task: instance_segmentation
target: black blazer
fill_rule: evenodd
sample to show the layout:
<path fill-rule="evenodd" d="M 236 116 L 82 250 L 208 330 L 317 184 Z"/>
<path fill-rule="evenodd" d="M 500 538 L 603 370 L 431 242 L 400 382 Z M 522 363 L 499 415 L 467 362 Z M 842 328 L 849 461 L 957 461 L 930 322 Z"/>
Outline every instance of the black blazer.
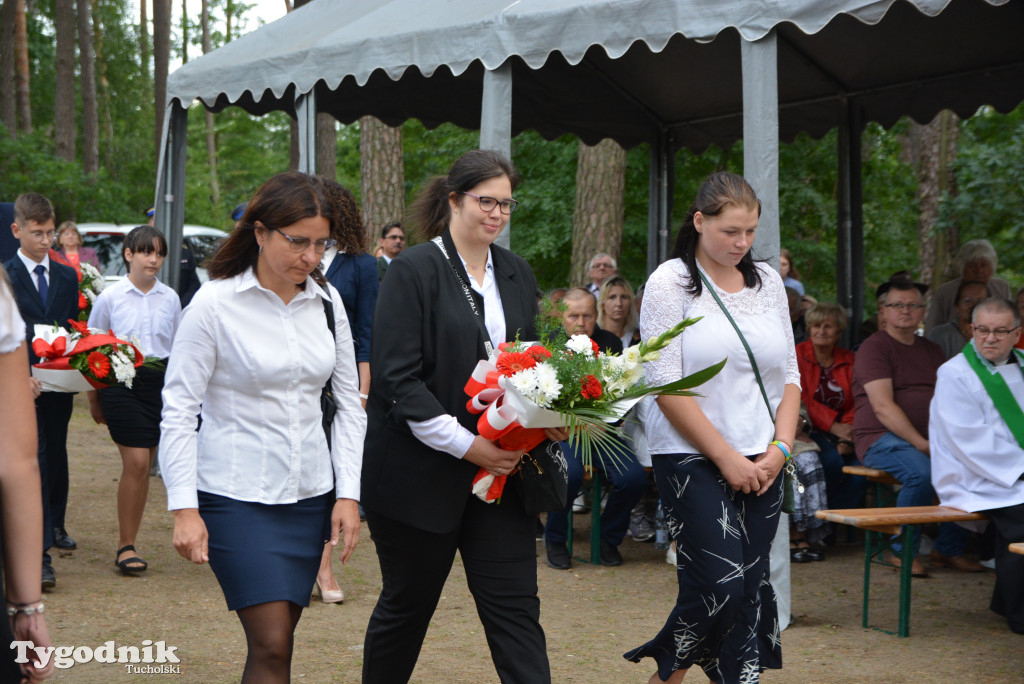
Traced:
<path fill-rule="evenodd" d="M 31 343 L 34 336 L 34 325 L 39 324 L 53 325 L 55 323 L 67 329 L 69 319 L 77 320 L 79 312 L 78 304 L 79 298 L 77 274 L 74 269 L 49 259 L 49 273 L 48 296 L 45 306 L 40 300 L 34 274 L 29 272 L 19 257 L 16 255 L 4 264 L 10 276 L 14 293 L 20 313 L 26 324 L 26 338 L 29 345 L 30 364 L 36 364 L 40 359 L 31 351 Z"/>
<path fill-rule="evenodd" d="M 471 494 L 471 483 L 478 466 L 427 447 L 413 436 L 406 421 L 423 421 L 448 413 L 475 434 L 478 416 L 468 413 L 464 386 L 477 362 L 486 357 L 483 335 L 458 281 L 438 247 L 429 242 L 405 250 L 389 265 L 387 277 L 381 284 L 374 320 L 371 347 L 372 380 L 367 409 L 368 423 L 362 471 L 361 503 L 368 509 L 417 528 L 441 534 L 454 529 Z M 536 340 L 535 320 L 538 312 L 535 277 L 525 259 L 494 245 L 491 254 L 506 325 L 506 340 Z M 464 280 L 470 282 L 447 230 L 441 238 Z M 483 298 L 472 290 L 479 311 L 483 312 Z"/>

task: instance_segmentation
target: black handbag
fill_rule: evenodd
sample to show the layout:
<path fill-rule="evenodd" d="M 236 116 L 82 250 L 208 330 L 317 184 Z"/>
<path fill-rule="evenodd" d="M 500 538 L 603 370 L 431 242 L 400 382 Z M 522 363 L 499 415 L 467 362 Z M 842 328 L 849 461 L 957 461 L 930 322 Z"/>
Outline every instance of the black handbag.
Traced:
<path fill-rule="evenodd" d="M 528 452 L 524 453 L 519 466 L 509 477 L 509 481 L 517 485 L 527 515 L 536 515 L 565 508 L 567 501 L 568 470 L 566 460 L 559 443 L 550 440 L 546 440 Z"/>
<path fill-rule="evenodd" d="M 330 376 L 322 389 L 320 401 L 322 416 L 322 426 L 324 430 L 327 442 L 328 450 L 331 446 L 331 427 L 335 416 L 337 412 L 337 407 L 331 386 L 331 379 Z M 329 328 L 334 340 L 336 333 L 333 306 L 333 302 L 328 299 L 322 299 L 325 314 Z M 329 293 L 328 289 L 324 287 L 325 292 Z"/>

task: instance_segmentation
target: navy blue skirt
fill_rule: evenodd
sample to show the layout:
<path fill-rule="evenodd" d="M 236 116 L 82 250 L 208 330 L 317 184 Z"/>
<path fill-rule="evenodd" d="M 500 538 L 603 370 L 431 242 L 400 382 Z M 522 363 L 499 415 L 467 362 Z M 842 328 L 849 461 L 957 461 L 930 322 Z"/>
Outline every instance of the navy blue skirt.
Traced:
<path fill-rule="evenodd" d="M 232 611 L 267 602 L 284 600 L 307 608 L 319 567 L 324 545 L 330 538 L 330 517 L 335 498 L 334 491 L 290 504 L 271 505 L 244 501 L 198 491 L 199 511 L 209 533 L 209 562 L 225 596 L 228 609 Z"/>

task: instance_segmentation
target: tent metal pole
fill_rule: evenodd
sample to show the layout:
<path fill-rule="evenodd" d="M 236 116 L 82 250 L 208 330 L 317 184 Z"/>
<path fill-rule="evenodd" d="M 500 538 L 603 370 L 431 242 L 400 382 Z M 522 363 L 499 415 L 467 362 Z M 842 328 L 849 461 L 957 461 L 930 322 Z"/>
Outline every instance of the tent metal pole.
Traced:
<path fill-rule="evenodd" d="M 296 96 L 295 104 L 298 128 L 299 157 L 298 170 L 309 175 L 316 174 L 316 100 L 315 91 L 311 90 L 307 93 Z"/>
<path fill-rule="evenodd" d="M 753 248 L 755 258 L 766 259 L 777 269 L 780 244 L 778 185 L 779 173 L 778 77 L 777 60 L 777 37 L 774 30 L 755 42 L 740 41 L 742 71 L 744 163 L 744 176 L 758 195 L 762 208 Z"/>
<path fill-rule="evenodd" d="M 861 121 L 858 109 L 847 101 L 843 105 L 842 119 L 839 129 L 838 143 L 837 250 L 836 263 L 838 300 L 847 312 L 849 318 L 844 342 L 848 349 L 853 347 L 860 323 L 863 319 L 864 303 L 864 275 L 861 146 Z"/>
<path fill-rule="evenodd" d="M 648 222 L 647 272 L 649 276 L 667 257 L 671 232 L 671 215 L 673 203 L 674 177 L 674 159 L 671 135 L 663 129 L 650 144 Z"/>
<path fill-rule="evenodd" d="M 180 285 L 180 266 L 183 234 L 185 191 L 186 141 L 187 133 L 187 110 L 175 100 L 168 105 L 165 115 L 154 207 L 154 225 L 165 234 L 168 242 L 168 253 L 161 270 L 160 279 L 176 291 Z"/>
<path fill-rule="evenodd" d="M 495 69 L 484 71 L 481 110 L 480 139 L 479 149 L 496 150 L 511 159 L 512 74 L 510 62 L 507 61 Z M 494 242 L 502 247 L 510 249 L 511 221 Z"/>

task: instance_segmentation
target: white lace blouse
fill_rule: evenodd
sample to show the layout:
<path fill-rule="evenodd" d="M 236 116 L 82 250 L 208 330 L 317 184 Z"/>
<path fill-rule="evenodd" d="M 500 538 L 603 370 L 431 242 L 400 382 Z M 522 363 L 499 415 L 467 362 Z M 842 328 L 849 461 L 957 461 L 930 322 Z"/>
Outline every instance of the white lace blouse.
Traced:
<path fill-rule="evenodd" d="M 645 340 L 660 334 L 685 318 L 703 316 L 702 320 L 686 330 L 662 351 L 659 360 L 645 364 L 646 381 L 650 385 L 667 384 L 728 358 L 726 365 L 715 377 L 696 389 L 702 396 L 696 398 L 698 405 L 727 442 L 741 455 L 761 454 L 773 438 L 775 430 L 747 355 L 737 334 L 705 286 L 698 298 L 685 291 L 691 278 L 687 266 L 678 258 L 662 264 L 647 281 L 640 320 L 641 335 Z M 777 411 L 786 384 L 801 385 L 784 286 L 778 273 L 766 265 L 758 264 L 763 286 L 730 294 L 716 287 L 716 291 L 742 331 L 755 357 L 773 411 Z M 646 429 L 651 454 L 698 453 L 697 449 L 674 429 L 656 404 L 649 413 Z"/>

